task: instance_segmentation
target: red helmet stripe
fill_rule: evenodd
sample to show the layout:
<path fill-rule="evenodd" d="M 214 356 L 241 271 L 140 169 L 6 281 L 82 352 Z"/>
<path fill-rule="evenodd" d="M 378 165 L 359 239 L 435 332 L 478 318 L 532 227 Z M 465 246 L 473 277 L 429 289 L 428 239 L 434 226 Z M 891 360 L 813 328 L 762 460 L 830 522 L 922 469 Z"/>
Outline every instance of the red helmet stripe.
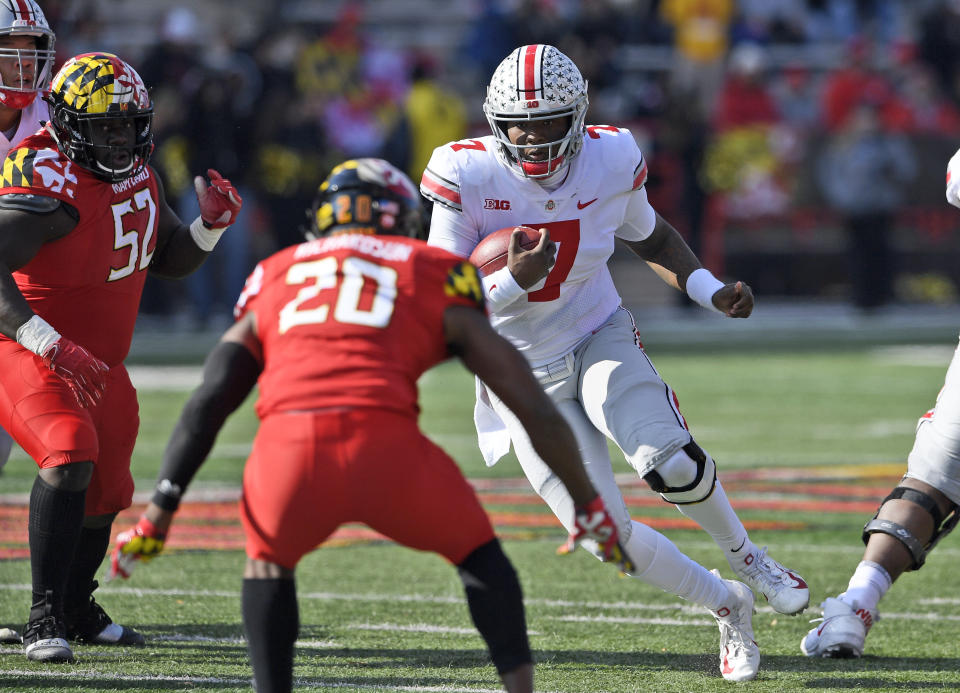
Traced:
<path fill-rule="evenodd" d="M 523 85 L 524 97 L 525 100 L 533 100 L 538 98 L 537 91 L 543 87 L 540 84 L 540 67 L 543 50 L 543 45 L 529 45 L 525 47 L 521 57 L 521 78 L 518 82 Z"/>
<path fill-rule="evenodd" d="M 19 8 L 19 19 L 29 20 L 33 20 L 37 19 L 33 16 L 32 7 L 24 0 L 14 0 Z"/>

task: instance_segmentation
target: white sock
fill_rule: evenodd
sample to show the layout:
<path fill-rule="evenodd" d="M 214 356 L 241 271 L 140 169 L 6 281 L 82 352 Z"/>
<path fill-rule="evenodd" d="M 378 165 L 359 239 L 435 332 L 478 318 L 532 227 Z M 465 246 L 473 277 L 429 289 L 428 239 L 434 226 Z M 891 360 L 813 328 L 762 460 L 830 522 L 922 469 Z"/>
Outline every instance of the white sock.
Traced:
<path fill-rule="evenodd" d="M 876 562 L 863 560 L 858 565 L 848 584 L 847 590 L 839 596 L 841 600 L 859 608 L 875 611 L 880 600 L 893 584 L 888 571 Z"/>
<path fill-rule="evenodd" d="M 682 598 L 715 611 L 729 601 L 729 590 L 722 580 L 681 552 L 668 538 L 644 524 L 632 520 L 631 535 L 624 548 L 636 566 L 632 576 Z"/>
<path fill-rule="evenodd" d="M 707 499 L 701 502 L 676 506 L 681 513 L 693 520 L 711 536 L 724 553 L 731 565 L 738 558 L 756 550 L 755 546 L 749 539 L 745 528 L 729 501 L 719 479 L 717 479 L 713 492 Z"/>

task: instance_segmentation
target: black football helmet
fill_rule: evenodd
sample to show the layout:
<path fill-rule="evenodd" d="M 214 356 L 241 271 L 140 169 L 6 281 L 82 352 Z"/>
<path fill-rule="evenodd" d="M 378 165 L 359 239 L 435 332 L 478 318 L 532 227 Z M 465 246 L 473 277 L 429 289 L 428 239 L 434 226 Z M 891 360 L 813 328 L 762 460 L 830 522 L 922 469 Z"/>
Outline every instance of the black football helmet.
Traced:
<path fill-rule="evenodd" d="M 68 60 L 54 77 L 49 94 L 45 96 L 50 106 L 51 124 L 63 153 L 75 163 L 108 182 L 117 182 L 133 176 L 145 167 L 153 150 L 153 105 L 141 78 L 131 66 L 115 55 L 107 53 L 84 53 Z M 95 128 L 107 120 L 115 121 L 129 119 L 134 134 L 129 143 L 122 145 L 108 144 Z"/>
<path fill-rule="evenodd" d="M 308 214 L 309 223 L 303 234 L 311 241 L 335 232 L 348 231 L 358 233 L 396 235 L 423 239 L 426 235 L 423 211 L 419 191 L 405 174 L 387 161 L 376 158 L 361 158 L 348 160 L 336 166 L 321 184 Z"/>

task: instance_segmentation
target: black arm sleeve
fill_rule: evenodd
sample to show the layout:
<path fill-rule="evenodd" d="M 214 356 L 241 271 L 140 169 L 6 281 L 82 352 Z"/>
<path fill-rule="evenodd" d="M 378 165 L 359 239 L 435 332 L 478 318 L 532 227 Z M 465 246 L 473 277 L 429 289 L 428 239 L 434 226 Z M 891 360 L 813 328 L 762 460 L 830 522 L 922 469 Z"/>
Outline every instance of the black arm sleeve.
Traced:
<path fill-rule="evenodd" d="M 186 403 L 165 450 L 156 488 L 152 501 L 165 510 L 174 511 L 178 508 L 181 496 L 208 455 L 227 417 L 241 405 L 255 385 L 261 371 L 261 365 L 247 348 L 235 342 L 218 342 L 205 361 L 201 384 Z"/>

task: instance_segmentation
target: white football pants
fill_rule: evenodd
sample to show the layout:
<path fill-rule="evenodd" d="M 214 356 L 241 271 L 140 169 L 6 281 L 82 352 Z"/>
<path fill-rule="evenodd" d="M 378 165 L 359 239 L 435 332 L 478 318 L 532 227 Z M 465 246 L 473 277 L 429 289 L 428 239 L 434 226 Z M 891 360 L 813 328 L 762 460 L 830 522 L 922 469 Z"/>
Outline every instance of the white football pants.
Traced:
<path fill-rule="evenodd" d="M 614 518 L 625 541 L 630 535 L 631 525 L 628 511 L 614 477 L 607 441 L 607 436 L 615 442 L 641 477 L 668 459 L 692 439 L 679 410 L 674 393 L 663 381 L 639 344 L 632 316 L 622 307 L 600 328 L 565 358 L 542 368 L 535 368 L 534 372 L 573 430 L 588 474 Z M 573 527 L 574 506 L 563 485 L 536 453 L 525 431 L 511 411 L 491 392 L 491 405 L 506 425 L 518 459 L 532 487 L 549 505 L 568 531 Z"/>
<path fill-rule="evenodd" d="M 914 445 L 908 457 L 908 470 L 905 476 L 923 481 L 941 491 L 956 504 L 960 504 L 960 346 L 957 347 L 947 372 L 944 385 L 937 398 L 935 406 L 918 423 Z"/>

